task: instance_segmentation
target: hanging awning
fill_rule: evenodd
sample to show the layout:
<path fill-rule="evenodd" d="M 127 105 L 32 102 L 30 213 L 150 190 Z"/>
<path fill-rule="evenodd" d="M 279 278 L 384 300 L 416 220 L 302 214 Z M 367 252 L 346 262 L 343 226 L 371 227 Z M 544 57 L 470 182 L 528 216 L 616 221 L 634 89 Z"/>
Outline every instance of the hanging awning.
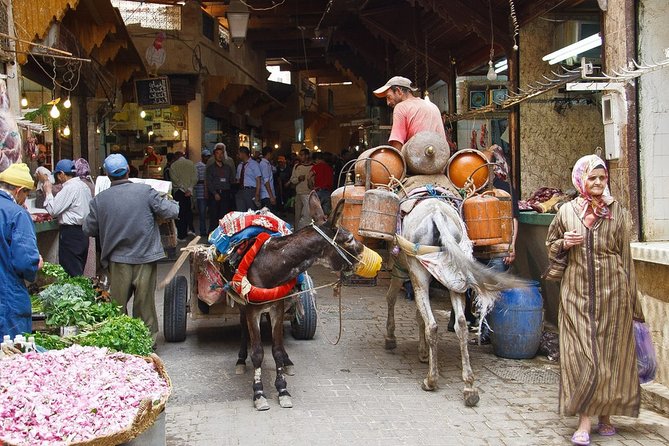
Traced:
<path fill-rule="evenodd" d="M 20 39 L 28 41 L 40 40 L 44 39 L 54 20 L 60 21 L 68 10 L 76 8 L 80 0 L 12 0 L 12 9 L 16 35 Z M 16 42 L 17 60 L 20 64 L 24 64 L 27 59 L 27 53 L 32 49 L 28 43 Z"/>

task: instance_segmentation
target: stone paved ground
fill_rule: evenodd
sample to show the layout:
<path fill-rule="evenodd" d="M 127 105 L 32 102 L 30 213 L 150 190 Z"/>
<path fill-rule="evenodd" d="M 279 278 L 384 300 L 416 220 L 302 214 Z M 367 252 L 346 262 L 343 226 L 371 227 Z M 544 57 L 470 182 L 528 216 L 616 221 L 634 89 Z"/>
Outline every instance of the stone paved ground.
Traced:
<path fill-rule="evenodd" d="M 335 339 L 338 331 L 338 306 L 330 289 L 320 290 L 317 297 L 320 313 L 316 338 L 310 341 L 297 341 L 287 334 L 286 347 L 295 365 L 296 375 L 288 378 L 288 388 L 293 396 L 294 408 L 280 409 L 273 384 L 274 376 L 269 337 L 265 343 L 265 372 L 263 380 L 271 407 L 269 411 L 257 412 L 253 409 L 251 388 L 252 372 L 239 376 L 234 374 L 239 335 L 238 324 L 215 321 L 189 321 L 187 341 L 183 343 L 159 344 L 158 353 L 165 361 L 174 385 L 174 392 L 167 406 L 167 446 L 280 445 L 332 446 L 337 445 L 539 445 L 568 444 L 576 422 L 576 418 L 562 418 L 557 414 L 558 366 L 542 357 L 521 361 L 496 358 L 490 346 L 470 346 L 470 354 L 481 396 L 478 407 L 468 408 L 463 405 L 460 359 L 455 334 L 447 332 L 448 306 L 443 298 L 436 298 L 433 303 L 440 328 L 440 389 L 427 393 L 419 388 L 428 367 L 418 361 L 414 303 L 399 297 L 396 312 L 398 347 L 393 353 L 384 350 L 386 280 L 381 279 L 377 287 L 343 287 L 343 337 L 338 345 L 332 346 L 327 338 Z M 644 410 L 640 419 L 614 418 L 620 435 L 605 439 L 593 433 L 592 444 L 657 446 L 669 444 L 669 419 Z M 328 283 L 336 277 L 321 268 L 313 268 L 311 274 L 317 286 Z M 158 270 L 162 276 L 172 265 L 164 264 Z M 162 316 L 162 292 L 158 300 Z"/>

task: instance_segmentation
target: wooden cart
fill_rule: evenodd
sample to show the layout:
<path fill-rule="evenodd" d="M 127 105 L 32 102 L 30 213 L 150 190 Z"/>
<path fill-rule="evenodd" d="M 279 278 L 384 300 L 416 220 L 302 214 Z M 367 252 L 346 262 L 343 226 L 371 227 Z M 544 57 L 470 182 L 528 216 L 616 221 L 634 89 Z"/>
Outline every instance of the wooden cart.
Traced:
<path fill-rule="evenodd" d="M 164 324 L 163 329 L 165 340 L 169 342 L 181 342 L 185 340 L 187 329 L 187 313 L 190 313 L 190 319 L 221 319 L 225 321 L 235 320 L 239 322 L 239 305 L 231 299 L 209 306 L 198 298 L 198 269 L 201 256 L 191 253 L 189 257 L 190 265 L 190 293 L 186 276 L 180 275 L 175 276 L 167 285 L 164 292 Z M 313 338 L 316 330 L 317 322 L 317 314 L 315 302 L 315 292 L 313 288 L 313 282 L 305 271 L 305 279 L 300 286 L 301 290 L 300 294 L 291 300 L 292 304 L 287 307 L 285 319 L 291 322 L 291 331 L 294 338 L 302 340 L 309 340 Z"/>

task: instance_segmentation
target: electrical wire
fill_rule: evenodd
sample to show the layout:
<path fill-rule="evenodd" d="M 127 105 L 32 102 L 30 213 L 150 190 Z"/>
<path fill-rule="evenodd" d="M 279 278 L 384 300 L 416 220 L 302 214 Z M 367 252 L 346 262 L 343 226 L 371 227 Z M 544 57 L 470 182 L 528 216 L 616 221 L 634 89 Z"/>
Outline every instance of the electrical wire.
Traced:
<path fill-rule="evenodd" d="M 274 6 L 263 8 L 255 8 L 248 3 L 248 2 L 244 0 L 240 0 L 240 2 L 249 8 L 250 10 L 255 11 L 268 11 L 276 8 L 284 4 L 286 0 L 282 0 L 278 3 L 273 5 Z"/>
<path fill-rule="evenodd" d="M 329 1 L 317 25 L 315 29 L 315 30 L 319 30 L 323 20 L 326 15 L 330 10 L 334 2 L 334 0 L 329 0 Z"/>

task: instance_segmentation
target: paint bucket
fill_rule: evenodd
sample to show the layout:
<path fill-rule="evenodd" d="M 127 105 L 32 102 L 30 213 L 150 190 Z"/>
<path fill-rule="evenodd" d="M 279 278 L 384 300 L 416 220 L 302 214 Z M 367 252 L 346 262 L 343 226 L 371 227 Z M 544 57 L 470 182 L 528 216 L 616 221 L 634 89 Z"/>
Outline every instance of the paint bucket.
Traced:
<path fill-rule="evenodd" d="M 539 287 L 539 283 L 535 281 L 530 281 L 527 288 L 516 288 L 503 291 L 500 298 L 487 318 L 492 329 L 491 338 L 494 353 L 500 357 L 514 359 L 529 359 L 535 356 L 539 348 L 543 326 L 543 302 Z"/>

